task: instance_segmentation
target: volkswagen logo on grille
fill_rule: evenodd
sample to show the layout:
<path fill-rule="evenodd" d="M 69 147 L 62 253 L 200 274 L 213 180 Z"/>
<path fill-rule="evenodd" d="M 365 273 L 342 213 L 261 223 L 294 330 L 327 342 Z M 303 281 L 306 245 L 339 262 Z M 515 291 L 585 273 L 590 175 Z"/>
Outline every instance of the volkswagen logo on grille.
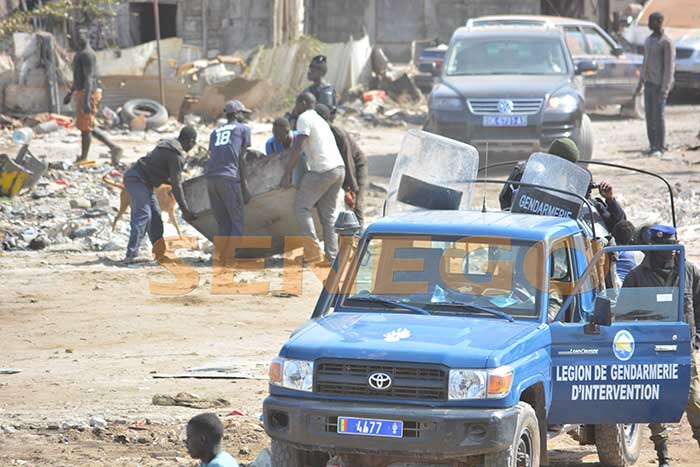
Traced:
<path fill-rule="evenodd" d="M 386 390 L 390 388 L 392 384 L 392 380 L 391 376 L 385 373 L 374 373 L 369 376 L 368 381 L 369 386 L 374 389 L 381 391 Z"/>
<path fill-rule="evenodd" d="M 505 114 L 511 114 L 514 108 L 514 104 L 512 100 L 503 99 L 498 101 L 498 109 L 500 113 Z"/>

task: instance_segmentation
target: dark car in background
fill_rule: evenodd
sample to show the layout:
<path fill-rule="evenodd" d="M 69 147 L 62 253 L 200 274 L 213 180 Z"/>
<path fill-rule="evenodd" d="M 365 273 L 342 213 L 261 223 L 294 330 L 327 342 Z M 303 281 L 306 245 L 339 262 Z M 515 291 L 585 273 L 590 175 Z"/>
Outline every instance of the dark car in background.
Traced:
<path fill-rule="evenodd" d="M 434 87 L 429 98 L 429 111 L 425 130 L 477 146 L 483 162 L 488 148 L 490 154 L 504 154 L 516 159 L 524 159 L 533 152 L 547 148 L 555 138 L 568 137 L 577 142 L 583 159 L 590 159 L 594 150 L 590 119 L 585 114 L 583 87 L 577 74 L 595 69 L 593 62 L 583 61 L 575 66 L 561 32 L 557 29 L 537 27 L 499 27 L 495 28 L 460 28 L 453 34 L 445 60 L 439 82 Z"/>
<path fill-rule="evenodd" d="M 593 61 L 598 69 L 583 75 L 585 90 L 586 105 L 588 110 L 610 105 L 620 105 L 622 115 L 638 118 L 644 117 L 643 98 L 634 94 L 639 79 L 643 55 L 626 53 L 623 47 L 594 22 L 565 17 L 518 15 L 497 15 L 470 19 L 466 24 L 468 28 L 491 27 L 534 26 L 557 28 L 562 31 L 566 42 L 575 64 L 585 61 Z"/>
<path fill-rule="evenodd" d="M 430 92 L 433 86 L 435 77 L 441 74 L 442 67 L 448 47 L 445 43 L 440 45 L 425 48 L 421 53 L 419 57 L 417 66 L 418 72 L 414 77 L 414 81 L 419 89 L 426 94 Z"/>

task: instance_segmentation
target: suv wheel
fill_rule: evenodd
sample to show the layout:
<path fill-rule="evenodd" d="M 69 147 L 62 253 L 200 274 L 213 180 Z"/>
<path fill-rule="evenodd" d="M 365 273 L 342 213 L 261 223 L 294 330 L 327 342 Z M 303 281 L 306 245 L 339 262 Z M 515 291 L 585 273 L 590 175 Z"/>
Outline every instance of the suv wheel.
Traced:
<path fill-rule="evenodd" d="M 540 467 L 540 436 L 538 420 L 534 409 L 528 404 L 524 402 L 519 402 L 518 407 L 519 412 L 518 421 L 514 443 L 509 449 L 493 454 L 484 456 L 484 467 Z"/>
<path fill-rule="evenodd" d="M 587 161 L 592 159 L 594 142 L 593 141 L 592 125 L 589 115 L 584 114 L 582 118 L 581 125 L 579 132 L 579 136 L 576 142 L 580 153 L 581 160 Z"/>
<path fill-rule="evenodd" d="M 607 467 L 623 467 L 633 465 L 639 458 L 642 441 L 641 431 L 640 426 L 635 424 L 623 425 L 599 425 L 595 426 L 595 442 L 601 464 Z"/>
<path fill-rule="evenodd" d="M 272 465 L 276 467 L 325 467 L 329 457 L 323 453 L 306 451 L 295 448 L 287 443 L 273 439 L 271 442 L 272 460 Z"/>

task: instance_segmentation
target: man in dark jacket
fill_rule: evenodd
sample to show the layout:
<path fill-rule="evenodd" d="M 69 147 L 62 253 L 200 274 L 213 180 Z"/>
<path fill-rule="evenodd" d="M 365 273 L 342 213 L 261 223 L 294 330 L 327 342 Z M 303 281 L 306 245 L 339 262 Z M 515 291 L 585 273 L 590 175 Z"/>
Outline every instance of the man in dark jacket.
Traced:
<path fill-rule="evenodd" d="M 185 200 L 181 177 L 185 163 L 186 154 L 196 145 L 197 134 L 194 128 L 187 126 L 182 129 L 177 139 L 170 139 L 162 141 L 148 154 L 140 159 L 125 173 L 124 183 L 131 199 L 131 226 L 130 237 L 124 262 L 128 264 L 136 262 L 140 247 L 147 230 L 157 260 L 162 259 L 165 253 L 165 246 L 162 241 L 163 235 L 163 226 L 160 209 L 153 189 L 163 184 L 171 185 L 173 194 L 182 212 L 183 218 L 187 221 L 191 221 L 194 217 Z"/>
<path fill-rule="evenodd" d="M 700 271 L 692 264 L 686 261 L 685 268 L 684 314 L 691 331 L 692 354 L 690 394 L 686 413 L 693 432 L 693 437 L 700 443 L 700 378 L 698 374 L 698 360 L 700 348 Z M 645 258 L 640 265 L 631 271 L 624 280 L 623 287 L 669 287 L 678 286 L 679 282 L 678 262 L 674 251 L 656 251 L 647 253 Z M 657 453 L 660 467 L 667 467 L 671 464 L 667 446 L 668 435 L 665 424 L 655 423 L 648 425 L 652 433 L 651 439 L 654 443 Z M 677 244 L 676 229 L 670 226 L 656 225 L 646 229 L 644 243 L 657 244 Z"/>
<path fill-rule="evenodd" d="M 354 139 L 348 132 L 332 124 L 330 118 L 330 110 L 325 104 L 317 104 L 316 109 L 317 113 L 329 123 L 332 132 L 341 155 L 345 163 L 345 179 L 343 184 L 343 188 L 345 192 L 345 202 L 354 212 L 359 222 L 360 226 L 364 226 L 364 214 L 365 196 L 368 176 L 367 157 L 359 147 Z"/>
<path fill-rule="evenodd" d="M 323 79 L 327 73 L 327 57 L 323 55 L 318 55 L 312 58 L 307 75 L 308 80 L 314 83 L 304 91 L 312 94 L 316 97 L 317 103 L 322 104 L 328 107 L 330 111 L 330 123 L 334 120 L 337 110 L 337 99 L 335 87 Z"/>

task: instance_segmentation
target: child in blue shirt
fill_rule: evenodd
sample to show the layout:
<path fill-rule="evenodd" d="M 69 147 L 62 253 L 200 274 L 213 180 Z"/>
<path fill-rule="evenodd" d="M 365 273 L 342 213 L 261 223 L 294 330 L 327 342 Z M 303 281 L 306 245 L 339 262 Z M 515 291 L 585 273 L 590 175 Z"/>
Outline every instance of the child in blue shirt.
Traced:
<path fill-rule="evenodd" d="M 221 448 L 221 442 L 223 438 L 224 430 L 223 425 L 216 414 L 212 413 L 204 413 L 194 417 L 187 423 L 187 437 L 186 444 L 187 450 L 190 456 L 195 459 L 201 460 L 201 467 L 240 467 L 235 459 Z"/>

